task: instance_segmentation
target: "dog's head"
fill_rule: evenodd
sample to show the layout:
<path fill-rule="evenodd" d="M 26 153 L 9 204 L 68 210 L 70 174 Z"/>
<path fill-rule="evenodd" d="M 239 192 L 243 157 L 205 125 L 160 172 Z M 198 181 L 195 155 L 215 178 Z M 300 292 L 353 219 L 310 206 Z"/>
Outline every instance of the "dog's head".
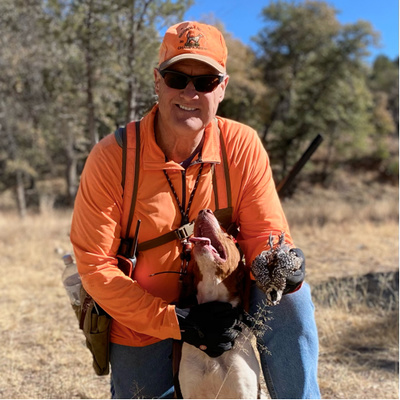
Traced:
<path fill-rule="evenodd" d="M 222 282 L 237 269 L 240 259 L 240 254 L 234 240 L 230 235 L 223 231 L 212 211 L 208 209 L 202 209 L 199 213 L 194 226 L 194 236 L 189 240 L 194 244 L 193 251 L 194 258 L 200 271 L 202 274 L 214 272 L 218 283 Z"/>

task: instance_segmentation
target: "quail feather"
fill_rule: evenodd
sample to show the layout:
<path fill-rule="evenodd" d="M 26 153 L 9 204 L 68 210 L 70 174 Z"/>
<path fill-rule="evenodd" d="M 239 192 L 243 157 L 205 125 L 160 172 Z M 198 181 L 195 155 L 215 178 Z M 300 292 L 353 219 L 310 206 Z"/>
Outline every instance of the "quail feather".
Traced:
<path fill-rule="evenodd" d="M 264 251 L 255 258 L 251 266 L 251 270 L 256 281 L 257 286 L 266 294 L 267 303 L 269 306 L 279 304 L 286 286 L 286 279 L 301 267 L 302 259 L 293 252 L 291 252 L 289 247 L 284 241 L 285 233 L 283 232 L 279 235 L 277 244 L 274 248 L 274 239 L 271 233 L 269 237 L 269 242 L 270 250 Z"/>

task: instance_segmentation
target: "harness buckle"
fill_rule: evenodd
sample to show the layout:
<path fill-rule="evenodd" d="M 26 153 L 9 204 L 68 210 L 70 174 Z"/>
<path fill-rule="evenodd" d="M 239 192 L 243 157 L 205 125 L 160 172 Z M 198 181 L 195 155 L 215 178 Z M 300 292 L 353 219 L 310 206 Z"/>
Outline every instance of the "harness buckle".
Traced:
<path fill-rule="evenodd" d="M 193 222 L 186 224 L 178 228 L 174 231 L 177 237 L 180 241 L 182 241 L 186 239 L 192 235 L 194 230 L 194 220 Z"/>

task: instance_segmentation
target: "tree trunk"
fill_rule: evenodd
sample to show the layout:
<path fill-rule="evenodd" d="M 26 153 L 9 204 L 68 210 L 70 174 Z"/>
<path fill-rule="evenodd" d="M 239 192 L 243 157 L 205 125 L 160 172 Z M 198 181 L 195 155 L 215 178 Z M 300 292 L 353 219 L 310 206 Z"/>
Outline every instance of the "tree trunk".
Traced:
<path fill-rule="evenodd" d="M 16 195 L 19 214 L 22 219 L 25 218 L 27 210 L 26 203 L 25 191 L 22 171 L 18 170 L 17 169 L 15 178 L 16 180 Z"/>
<path fill-rule="evenodd" d="M 19 214 L 22 219 L 26 216 L 27 208 L 26 203 L 25 190 L 23 176 L 23 171 L 17 167 L 15 170 L 15 189 L 16 201 Z M 14 135 L 7 126 L 4 130 L 8 139 L 8 151 L 10 159 L 16 162 L 17 160 L 17 156 L 18 152 L 17 145 Z"/>
<path fill-rule="evenodd" d="M 74 136 L 72 132 L 67 128 L 68 143 L 67 141 L 66 153 L 67 157 L 66 173 L 67 191 L 68 203 L 71 207 L 74 203 L 74 200 L 76 195 L 79 183 L 78 181 L 77 164 L 78 158 L 75 152 L 74 145 Z"/>
<path fill-rule="evenodd" d="M 335 143 L 337 139 L 338 129 L 336 124 L 330 128 L 330 133 L 327 148 L 328 150 L 322 166 L 321 180 L 324 187 L 329 187 L 330 183 L 330 179 L 333 173 L 332 165 L 332 161 L 334 157 L 335 149 Z"/>
<path fill-rule="evenodd" d="M 134 73 L 135 53 L 135 32 L 136 28 L 135 23 L 135 2 L 134 0 L 131 2 L 130 15 L 129 45 L 127 55 L 128 77 L 128 81 L 126 103 L 126 112 L 125 121 L 127 125 L 127 123 L 136 119 L 136 114 L 135 81 Z"/>
<path fill-rule="evenodd" d="M 136 35 L 141 30 L 149 6 L 154 0 L 148 0 L 144 1 L 142 9 L 139 15 L 136 18 L 136 0 L 131 0 L 130 17 L 130 28 L 128 52 L 127 56 L 128 76 L 128 83 L 126 101 L 126 105 L 127 109 L 125 118 L 125 122 L 127 123 L 138 118 L 137 85 L 137 80 L 135 76 L 135 60 L 137 56 Z"/>
<path fill-rule="evenodd" d="M 93 66 L 93 52 L 91 46 L 92 34 L 93 36 L 92 27 L 92 14 L 93 0 L 90 0 L 88 4 L 88 9 L 85 23 L 86 27 L 85 54 L 87 88 L 86 86 L 87 98 L 87 127 L 90 140 L 91 144 L 91 148 L 97 143 L 99 139 L 98 134 L 96 127 L 95 120 L 95 110 L 93 90 L 93 77 L 94 73 Z"/>

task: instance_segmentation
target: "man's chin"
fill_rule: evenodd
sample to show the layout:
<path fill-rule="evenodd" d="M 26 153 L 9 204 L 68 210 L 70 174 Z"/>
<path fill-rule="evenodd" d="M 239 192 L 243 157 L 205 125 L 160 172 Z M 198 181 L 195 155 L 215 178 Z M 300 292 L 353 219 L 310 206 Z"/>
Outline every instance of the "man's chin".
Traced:
<path fill-rule="evenodd" d="M 189 118 L 181 119 L 181 118 L 178 120 L 176 126 L 175 124 L 176 129 L 181 129 L 189 132 L 189 131 L 193 133 L 198 133 L 204 130 L 205 126 L 206 126 L 202 120 L 196 117 L 191 117 Z"/>

